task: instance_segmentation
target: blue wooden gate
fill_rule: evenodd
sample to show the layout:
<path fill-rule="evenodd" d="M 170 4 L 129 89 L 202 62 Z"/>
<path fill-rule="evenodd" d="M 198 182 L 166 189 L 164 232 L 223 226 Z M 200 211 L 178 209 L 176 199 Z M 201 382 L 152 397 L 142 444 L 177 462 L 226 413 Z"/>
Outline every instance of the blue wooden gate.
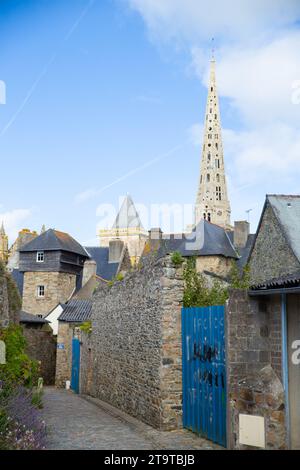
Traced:
<path fill-rule="evenodd" d="M 225 313 L 225 306 L 215 306 L 211 307 L 182 308 L 183 384 L 183 426 L 214 442 L 226 447 L 226 376 L 225 353 L 225 331 L 224 327 Z"/>
<path fill-rule="evenodd" d="M 72 342 L 72 365 L 71 384 L 71 388 L 74 392 L 78 394 L 79 392 L 79 388 L 80 366 L 80 343 L 79 339 L 73 337 Z"/>

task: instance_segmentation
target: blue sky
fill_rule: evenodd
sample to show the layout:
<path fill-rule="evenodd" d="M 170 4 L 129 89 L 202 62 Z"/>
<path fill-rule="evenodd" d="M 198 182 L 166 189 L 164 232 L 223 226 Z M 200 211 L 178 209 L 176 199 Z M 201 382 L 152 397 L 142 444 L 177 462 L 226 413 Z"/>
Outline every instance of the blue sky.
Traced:
<path fill-rule="evenodd" d="M 259 2 L 245 0 L 245 10 L 229 18 L 222 12 L 210 12 L 216 23 L 207 28 L 205 1 L 132 0 L 0 0 L 0 79 L 6 83 L 6 104 L 0 106 L 0 137 L 1 171 L 0 216 L 4 221 L 11 239 L 22 226 L 39 230 L 42 224 L 68 232 L 83 243 L 96 243 L 97 207 L 101 204 L 118 204 L 119 197 L 129 192 L 138 204 L 173 203 L 191 204 L 195 200 L 199 174 L 202 127 L 206 97 L 206 81 L 210 50 L 210 37 L 216 36 L 218 69 L 217 76 L 220 86 L 222 122 L 224 128 L 225 156 L 231 199 L 233 220 L 244 218 L 246 209 L 254 208 L 251 215 L 254 229 L 267 193 L 299 193 L 300 159 L 299 117 L 300 106 L 290 98 L 300 78 L 299 37 L 299 5 L 294 0 L 273 2 L 274 14 L 260 10 Z M 235 11 L 232 1 L 228 1 L 228 7 Z M 259 12 L 260 21 L 254 21 Z"/>

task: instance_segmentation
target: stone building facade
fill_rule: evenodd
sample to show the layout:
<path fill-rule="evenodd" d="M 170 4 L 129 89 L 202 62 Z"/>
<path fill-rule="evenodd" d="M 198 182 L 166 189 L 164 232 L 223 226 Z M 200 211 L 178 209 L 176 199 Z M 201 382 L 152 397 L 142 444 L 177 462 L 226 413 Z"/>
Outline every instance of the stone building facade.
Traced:
<path fill-rule="evenodd" d="M 228 444 L 231 449 L 249 449 L 254 448 L 240 443 L 240 434 L 239 418 L 241 414 L 263 417 L 265 432 L 265 449 L 286 449 L 288 445 L 282 367 L 282 360 L 281 313 L 280 296 L 269 299 L 260 299 L 250 298 L 246 291 L 232 290 L 226 312 L 227 332 L 227 343 L 228 413 Z"/>
<path fill-rule="evenodd" d="M 94 293 L 92 312 L 92 332 L 88 341 L 83 340 L 81 370 L 81 391 L 107 402 L 159 429 L 175 429 L 181 426 L 182 403 L 181 350 L 181 304 L 183 292 L 182 268 L 174 268 L 169 255 L 157 260 L 126 276 L 123 281 L 117 282 L 112 286 L 102 286 Z"/>
<path fill-rule="evenodd" d="M 74 325 L 67 323 L 63 322 L 59 322 L 59 325 L 57 339 L 57 351 L 56 366 L 55 385 L 61 388 L 65 388 L 66 381 L 71 379 L 72 361 L 72 340 L 74 336 Z"/>
<path fill-rule="evenodd" d="M 256 261 L 251 263 L 251 283 L 257 285 L 268 280 L 284 277 L 300 271 L 300 263 L 290 245 L 284 232 L 283 228 L 278 219 L 271 203 L 269 196 L 266 201 L 265 207 L 263 212 L 254 246 L 251 254 L 251 258 Z"/>
<path fill-rule="evenodd" d="M 60 303 L 64 303 L 69 300 L 77 287 L 84 269 L 84 262 L 90 258 L 87 251 L 73 238 L 69 234 L 52 229 L 48 229 L 19 249 L 20 256 L 19 261 L 19 272 L 23 274 L 22 304 L 22 308 L 25 312 L 38 315 L 46 315 L 55 307 Z"/>
<path fill-rule="evenodd" d="M 36 231 L 30 231 L 29 229 L 23 228 L 25 229 L 20 230 L 17 238 L 10 248 L 9 253 L 7 265 L 7 269 L 11 272 L 14 270 L 19 269 L 19 262 L 20 256 L 19 251 L 23 246 L 31 241 L 39 235 Z"/>
<path fill-rule="evenodd" d="M 59 272 L 24 272 L 24 285 L 22 309 L 27 312 L 44 315 L 50 312 L 58 303 L 67 301 L 75 290 L 76 284 L 76 275 Z M 39 297 L 37 289 L 38 285 L 43 285 L 45 289 L 45 293 L 44 297 Z"/>

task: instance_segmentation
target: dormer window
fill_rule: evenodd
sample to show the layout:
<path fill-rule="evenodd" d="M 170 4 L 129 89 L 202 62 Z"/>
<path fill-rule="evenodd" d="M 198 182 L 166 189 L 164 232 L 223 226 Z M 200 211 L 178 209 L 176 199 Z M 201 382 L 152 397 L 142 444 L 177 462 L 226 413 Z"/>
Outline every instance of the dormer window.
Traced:
<path fill-rule="evenodd" d="M 43 251 L 39 251 L 38 253 L 37 251 L 36 262 L 40 263 L 44 262 L 44 253 Z"/>

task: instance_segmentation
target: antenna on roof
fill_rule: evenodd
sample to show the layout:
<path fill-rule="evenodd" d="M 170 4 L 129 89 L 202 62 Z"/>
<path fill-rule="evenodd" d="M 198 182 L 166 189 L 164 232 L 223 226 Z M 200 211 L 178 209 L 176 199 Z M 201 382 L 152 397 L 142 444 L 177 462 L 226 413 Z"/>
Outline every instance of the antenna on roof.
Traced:
<path fill-rule="evenodd" d="M 250 212 L 254 210 L 253 209 L 249 209 L 245 211 L 247 214 L 247 218 L 249 224 L 250 222 Z"/>

